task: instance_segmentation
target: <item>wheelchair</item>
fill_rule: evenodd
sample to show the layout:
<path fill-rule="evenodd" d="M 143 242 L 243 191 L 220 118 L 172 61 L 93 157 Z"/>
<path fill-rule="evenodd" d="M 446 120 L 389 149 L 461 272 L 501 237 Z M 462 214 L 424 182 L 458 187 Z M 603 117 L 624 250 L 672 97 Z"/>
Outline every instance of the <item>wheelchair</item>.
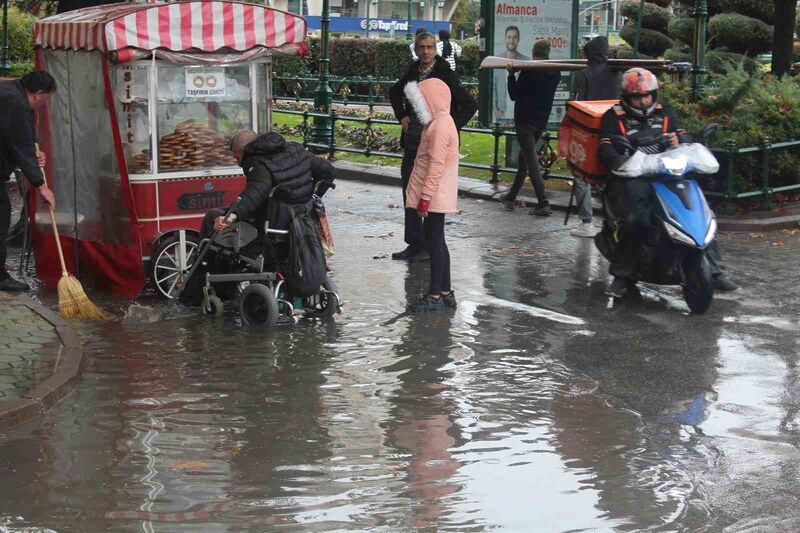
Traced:
<path fill-rule="evenodd" d="M 279 321 L 297 323 L 300 317 L 329 318 L 340 312 L 342 305 L 334 281 L 327 275 L 317 294 L 305 297 L 294 297 L 286 281 L 286 270 L 288 266 L 288 230 L 271 229 L 266 221 L 262 232 L 248 222 L 240 221 L 202 240 L 189 258 L 189 271 L 178 287 L 177 297 L 186 304 L 200 303 L 203 314 L 219 317 L 224 314 L 225 302 L 233 302 L 244 324 L 268 327 L 275 326 Z"/>

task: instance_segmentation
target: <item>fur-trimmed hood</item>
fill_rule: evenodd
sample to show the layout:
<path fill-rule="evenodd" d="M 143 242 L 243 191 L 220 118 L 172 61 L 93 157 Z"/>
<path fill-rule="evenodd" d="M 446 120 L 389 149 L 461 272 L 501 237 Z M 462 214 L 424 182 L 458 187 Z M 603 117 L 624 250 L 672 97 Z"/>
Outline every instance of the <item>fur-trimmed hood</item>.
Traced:
<path fill-rule="evenodd" d="M 407 83 L 404 88 L 404 92 L 406 97 L 411 104 L 418 118 L 423 125 L 427 125 L 434 119 L 443 115 L 449 115 L 451 103 L 451 94 L 448 85 L 442 80 L 435 78 L 430 78 L 418 83 L 413 81 Z"/>

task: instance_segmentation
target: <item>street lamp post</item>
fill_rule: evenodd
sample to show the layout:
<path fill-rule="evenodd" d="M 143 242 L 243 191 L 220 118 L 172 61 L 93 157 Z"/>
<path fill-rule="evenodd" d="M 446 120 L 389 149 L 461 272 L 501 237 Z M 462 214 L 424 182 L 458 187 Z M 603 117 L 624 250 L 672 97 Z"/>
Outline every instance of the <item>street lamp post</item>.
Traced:
<path fill-rule="evenodd" d="M 321 20 L 321 55 L 319 63 L 319 82 L 314 101 L 315 112 L 329 114 L 333 96 L 333 92 L 329 84 L 329 34 L 330 12 L 330 0 L 323 0 Z M 312 129 L 312 138 L 315 142 L 328 144 L 333 133 L 329 117 L 314 117 L 314 123 Z"/>
<path fill-rule="evenodd" d="M 693 62 L 692 97 L 695 102 L 702 98 L 704 91 L 704 77 L 706 72 L 705 63 L 706 31 L 708 16 L 707 0 L 697 0 L 693 16 L 695 19 Z"/>
<path fill-rule="evenodd" d="M 637 21 L 637 25 L 636 29 L 633 55 L 634 59 L 639 57 L 639 49 L 641 29 L 643 19 L 644 7 L 644 0 L 641 0 L 640 3 Z"/>
<path fill-rule="evenodd" d="M 9 0 L 3 0 L 3 21 L 2 25 L 3 33 L 2 43 L 0 49 L 0 75 L 8 75 L 10 72 L 11 66 L 8 47 L 8 4 Z"/>
<path fill-rule="evenodd" d="M 407 40 L 413 40 L 414 36 L 412 29 L 412 0 L 408 0 L 407 5 L 407 32 L 406 36 Z"/>

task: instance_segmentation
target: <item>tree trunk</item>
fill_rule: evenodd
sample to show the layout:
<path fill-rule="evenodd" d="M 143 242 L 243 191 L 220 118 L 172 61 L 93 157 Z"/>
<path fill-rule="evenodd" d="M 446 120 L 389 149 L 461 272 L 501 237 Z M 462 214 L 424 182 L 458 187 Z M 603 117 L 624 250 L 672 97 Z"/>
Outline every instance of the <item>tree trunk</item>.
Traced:
<path fill-rule="evenodd" d="M 797 4 L 796 0 L 774 0 L 775 10 L 774 37 L 772 59 L 772 73 L 779 76 L 790 73 L 793 58 L 793 52 L 794 32 L 796 17 L 796 10 Z"/>

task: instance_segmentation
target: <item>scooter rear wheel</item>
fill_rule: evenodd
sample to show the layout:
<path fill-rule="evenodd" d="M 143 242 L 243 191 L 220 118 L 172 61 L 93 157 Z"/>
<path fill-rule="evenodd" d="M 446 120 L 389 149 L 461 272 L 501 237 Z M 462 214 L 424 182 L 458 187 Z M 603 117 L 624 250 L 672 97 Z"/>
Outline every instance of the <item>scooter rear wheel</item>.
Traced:
<path fill-rule="evenodd" d="M 710 265 L 707 259 L 704 252 L 692 252 L 685 259 L 683 265 L 684 280 L 683 287 L 683 292 L 684 298 L 689 308 L 693 313 L 701 314 L 708 310 L 713 300 L 714 291 L 713 278 Z"/>

